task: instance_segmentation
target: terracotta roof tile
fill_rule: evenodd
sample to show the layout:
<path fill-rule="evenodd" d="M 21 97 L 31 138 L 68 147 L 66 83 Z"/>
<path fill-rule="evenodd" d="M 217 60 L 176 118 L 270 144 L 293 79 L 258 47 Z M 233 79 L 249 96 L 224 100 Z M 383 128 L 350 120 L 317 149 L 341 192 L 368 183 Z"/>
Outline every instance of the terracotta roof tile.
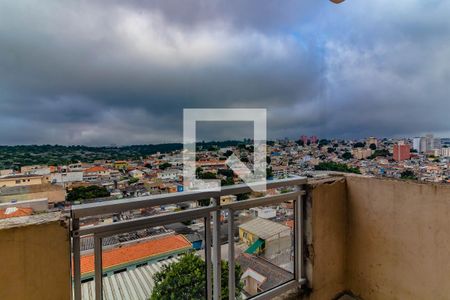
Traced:
<path fill-rule="evenodd" d="M 165 253 L 186 248 L 187 249 L 191 247 L 191 243 L 182 235 L 174 235 L 131 245 L 126 245 L 119 248 L 104 250 L 102 256 L 103 270 L 116 266 L 141 260 Z M 94 255 L 92 254 L 81 256 L 81 274 L 85 274 L 94 272 Z"/>
<path fill-rule="evenodd" d="M 0 209 L 0 219 L 5 219 L 9 218 L 26 216 L 30 215 L 33 213 L 33 209 L 31 208 L 23 208 L 17 207 L 19 208 L 12 208 L 12 212 L 8 214 L 6 209 Z"/>

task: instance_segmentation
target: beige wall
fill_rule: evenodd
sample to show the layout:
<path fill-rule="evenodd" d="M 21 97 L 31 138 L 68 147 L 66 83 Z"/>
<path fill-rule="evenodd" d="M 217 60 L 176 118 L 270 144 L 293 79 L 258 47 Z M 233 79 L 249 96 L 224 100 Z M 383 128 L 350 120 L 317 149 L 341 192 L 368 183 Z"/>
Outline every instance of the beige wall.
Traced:
<path fill-rule="evenodd" d="M 346 228 L 347 204 L 346 186 L 344 178 L 336 178 L 338 179 L 325 180 L 313 182 L 309 188 L 312 189 L 312 197 L 308 198 L 306 202 L 306 228 L 307 257 L 306 268 L 309 287 L 305 297 L 307 299 L 327 300 L 333 298 L 345 289 Z"/>
<path fill-rule="evenodd" d="M 394 180 L 357 177 L 347 177 L 348 201 L 348 219 L 346 287 L 364 300 L 381 299 L 449 299 L 450 291 L 450 186 L 417 183 Z"/>
<path fill-rule="evenodd" d="M 0 299 L 5 300 L 38 299 L 61 300 L 70 298 L 70 270 L 69 233 L 67 228 L 61 225 L 58 212 L 52 214 L 24 217 L 0 221 L 0 256 L 1 260 L 0 275 Z M 22 227 L 21 222 L 29 224 Z M 14 221 L 18 224 L 10 224 Z"/>
<path fill-rule="evenodd" d="M 6 178 L 0 179 L 0 187 L 9 187 L 20 186 L 35 185 L 39 185 L 45 183 L 44 178 L 45 177 L 38 176 L 40 177 L 33 176 L 29 176 L 27 177 L 16 177 Z"/>
<path fill-rule="evenodd" d="M 9 202 L 13 200 L 22 201 L 38 199 L 47 198 L 49 203 L 56 203 L 65 201 L 66 195 L 66 191 L 63 186 L 47 184 L 42 184 L 44 185 L 39 185 L 29 186 L 25 188 L 17 193 L 9 195 L 0 195 L 0 203 Z"/>

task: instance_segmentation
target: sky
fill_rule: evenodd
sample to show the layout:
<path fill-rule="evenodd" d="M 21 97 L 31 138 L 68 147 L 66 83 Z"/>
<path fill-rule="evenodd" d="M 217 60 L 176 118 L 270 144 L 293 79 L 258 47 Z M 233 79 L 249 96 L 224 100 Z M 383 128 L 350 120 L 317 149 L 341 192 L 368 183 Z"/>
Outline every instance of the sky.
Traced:
<path fill-rule="evenodd" d="M 412 137 L 430 132 L 443 137 L 450 136 L 450 1 L 393 0 L 348 0 L 338 6 L 326 0 L 276 1 L 243 0 L 61 1 L 54 0 L 14 1 L 0 0 L 0 145 L 29 144 L 53 144 L 115 145 L 182 142 L 183 108 L 266 108 L 268 113 L 267 128 L 269 138 L 297 138 L 303 134 L 329 138 L 396 137 Z M 232 139 L 252 132 L 235 124 L 202 125 L 201 138 L 208 140 Z"/>

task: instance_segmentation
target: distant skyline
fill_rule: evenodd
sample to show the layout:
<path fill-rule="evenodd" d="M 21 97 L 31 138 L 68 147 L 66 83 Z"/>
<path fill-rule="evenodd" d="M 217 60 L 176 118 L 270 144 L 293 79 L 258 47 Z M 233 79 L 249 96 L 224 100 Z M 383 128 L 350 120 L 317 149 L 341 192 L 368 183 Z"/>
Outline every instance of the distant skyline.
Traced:
<path fill-rule="evenodd" d="M 366 1 L 348 0 L 337 6 L 326 0 L 268 1 L 185 0 L 181 1 L 88 1 L 64 2 L 53 0 L 33 1 L 25 0 L 0 2 L 0 145 L 35 144 L 92 145 L 107 145 L 156 144 L 170 142 L 182 142 L 182 108 L 268 108 L 268 138 L 297 138 L 303 134 L 328 138 L 411 137 L 432 133 L 438 137 L 450 137 L 450 38 L 450 1 L 388 0 Z M 247 129 L 231 126 L 203 126 L 202 137 L 206 140 L 239 139 L 250 135 Z"/>

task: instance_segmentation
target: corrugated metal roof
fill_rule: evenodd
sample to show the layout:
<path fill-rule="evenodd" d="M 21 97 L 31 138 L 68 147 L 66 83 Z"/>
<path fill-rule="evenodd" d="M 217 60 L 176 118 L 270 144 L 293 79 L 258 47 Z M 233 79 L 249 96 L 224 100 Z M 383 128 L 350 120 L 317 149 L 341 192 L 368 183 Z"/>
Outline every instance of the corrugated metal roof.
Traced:
<path fill-rule="evenodd" d="M 268 220 L 260 218 L 256 218 L 249 221 L 239 226 L 240 228 L 253 234 L 257 236 L 262 239 L 266 240 L 275 235 L 282 233 L 289 233 L 291 229 L 287 226 Z"/>
<path fill-rule="evenodd" d="M 141 300 L 148 299 L 150 296 L 154 285 L 153 276 L 162 269 L 163 265 L 167 265 L 178 261 L 178 258 L 173 258 L 164 261 L 140 267 L 135 269 L 105 277 L 103 279 L 103 300 Z M 89 281 L 91 282 L 82 283 L 82 300 L 95 300 L 95 286 L 94 281 Z"/>

